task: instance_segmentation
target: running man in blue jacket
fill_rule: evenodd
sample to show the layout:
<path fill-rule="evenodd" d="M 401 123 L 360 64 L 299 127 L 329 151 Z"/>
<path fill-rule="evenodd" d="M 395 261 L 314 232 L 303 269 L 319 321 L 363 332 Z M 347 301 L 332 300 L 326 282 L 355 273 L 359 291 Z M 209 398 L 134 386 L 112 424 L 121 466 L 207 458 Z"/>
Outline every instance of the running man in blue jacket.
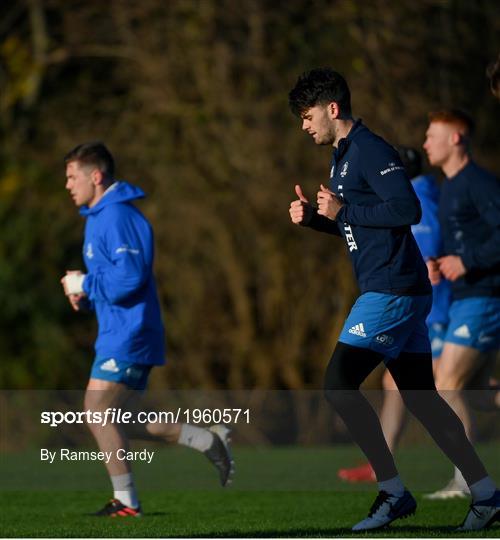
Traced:
<path fill-rule="evenodd" d="M 441 168 L 446 177 L 442 185 L 439 213 L 444 246 L 441 256 L 434 264 L 436 272 L 452 282 L 453 302 L 449 311 L 450 323 L 446 334 L 442 357 L 436 375 L 436 383 L 463 422 L 469 438 L 473 435 L 472 419 L 462 392 L 474 377 L 476 381 L 478 372 L 483 372 L 483 385 L 487 386 L 488 376 L 500 346 L 500 182 L 495 176 L 479 166 L 472 160 L 469 147 L 474 124 L 467 114 L 458 110 L 443 110 L 431 114 L 424 147 L 430 163 Z M 434 498 L 446 498 L 450 496 L 462 496 L 465 489 L 456 470 L 454 479 L 442 490 L 434 494 Z"/>
<path fill-rule="evenodd" d="M 431 287 L 426 266 L 410 230 L 411 225 L 419 222 L 421 217 L 420 205 L 396 150 L 352 117 L 349 88 L 342 76 L 328 67 L 304 73 L 289 94 L 290 110 L 302 119 L 302 129 L 312 136 L 316 144 L 333 146 L 329 187 L 321 185 L 317 195 L 317 208 L 313 207 L 298 184 L 295 188 L 298 198 L 290 204 L 290 216 L 293 223 L 343 237 L 350 255 L 361 294 L 348 316 L 328 367 L 325 379 L 326 396 L 337 411 L 375 470 L 380 491 L 366 518 L 353 527 L 356 532 L 384 527 L 396 519 L 415 513 L 416 501 L 403 485 L 386 442 L 376 413 L 359 390 L 359 385 L 382 360 L 386 363 L 408 409 L 420 420 L 443 451 L 462 472 L 468 483 L 473 497 L 473 505 L 462 526 L 465 530 L 486 528 L 497 515 L 496 499 L 500 494 L 468 440 L 460 420 L 438 393 L 434 385 L 430 344 L 425 320 L 432 305 Z"/>
<path fill-rule="evenodd" d="M 152 227 L 133 202 L 145 196 L 142 190 L 126 182 L 114 180 L 114 160 L 108 149 L 100 142 L 79 145 L 66 155 L 66 188 L 86 220 L 83 254 L 87 272 L 68 271 L 61 281 L 72 308 L 77 311 L 84 306 L 95 310 L 98 322 L 98 334 L 95 346 L 95 356 L 85 397 L 85 410 L 105 412 L 108 408 L 124 408 L 137 391 L 145 390 L 151 369 L 165 362 L 164 331 L 153 272 L 154 244 Z M 113 517 L 140 516 L 141 510 L 129 462 L 120 458 L 119 449 L 128 449 L 128 438 L 123 425 L 108 422 L 105 426 L 89 423 L 89 427 L 97 442 L 101 451 L 111 452 L 111 459 L 106 465 L 114 490 L 114 497 L 96 515 Z M 203 452 L 218 469 L 223 487 L 229 482 L 233 467 L 228 441 L 228 429 L 221 425 L 206 429 L 184 424 L 159 424 L 134 425 L 134 436 L 185 445 Z"/>

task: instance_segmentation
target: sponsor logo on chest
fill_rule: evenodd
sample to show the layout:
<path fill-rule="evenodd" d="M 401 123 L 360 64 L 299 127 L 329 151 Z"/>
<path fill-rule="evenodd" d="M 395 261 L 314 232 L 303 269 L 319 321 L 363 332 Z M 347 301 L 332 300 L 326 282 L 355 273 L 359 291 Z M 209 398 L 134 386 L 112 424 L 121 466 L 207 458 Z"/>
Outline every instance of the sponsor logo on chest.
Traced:
<path fill-rule="evenodd" d="M 380 175 L 384 175 L 398 170 L 404 170 L 404 167 L 400 165 L 396 165 L 396 163 L 394 162 L 389 162 L 388 165 L 388 167 L 380 171 Z"/>

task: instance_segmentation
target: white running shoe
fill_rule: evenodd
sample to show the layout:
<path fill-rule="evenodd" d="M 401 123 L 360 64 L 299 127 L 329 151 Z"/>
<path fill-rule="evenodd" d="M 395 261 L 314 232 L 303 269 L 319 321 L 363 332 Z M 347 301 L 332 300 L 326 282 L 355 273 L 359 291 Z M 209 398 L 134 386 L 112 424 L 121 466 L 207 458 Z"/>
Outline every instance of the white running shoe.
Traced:
<path fill-rule="evenodd" d="M 417 504 L 410 492 L 404 491 L 403 495 L 399 497 L 390 494 L 384 491 L 380 491 L 369 512 L 368 517 L 357 524 L 351 529 L 354 531 L 361 531 L 379 529 L 388 525 L 397 519 L 406 517 L 415 513 Z"/>
<path fill-rule="evenodd" d="M 222 424 L 217 424 L 207 429 L 212 432 L 214 436 L 212 444 L 209 449 L 204 452 L 206 456 L 219 471 L 221 485 L 224 487 L 228 486 L 232 481 L 232 477 L 234 473 L 234 463 L 231 450 L 229 434 L 231 430 L 226 426 Z"/>
<path fill-rule="evenodd" d="M 444 500 L 456 498 L 466 498 L 470 496 L 470 492 L 467 486 L 457 482 L 455 478 L 452 478 L 447 485 L 443 488 L 432 493 L 424 495 L 423 497 L 428 500 Z"/>
<path fill-rule="evenodd" d="M 496 521 L 500 521 L 500 490 L 496 490 L 493 496 L 489 499 L 472 503 L 468 513 L 463 523 L 457 530 L 462 531 L 479 530 L 487 528 Z"/>

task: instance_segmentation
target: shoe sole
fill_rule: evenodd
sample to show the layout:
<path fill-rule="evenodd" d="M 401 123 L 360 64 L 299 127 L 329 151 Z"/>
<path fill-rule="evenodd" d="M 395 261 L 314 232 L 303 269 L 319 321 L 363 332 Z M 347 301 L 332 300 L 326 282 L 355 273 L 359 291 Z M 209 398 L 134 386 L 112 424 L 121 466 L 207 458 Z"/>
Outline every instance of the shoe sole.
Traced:
<path fill-rule="evenodd" d="M 453 477 L 446 486 L 434 492 L 423 495 L 423 498 L 427 500 L 441 500 L 460 499 L 467 498 L 471 495 L 466 486 L 459 484 Z"/>
<path fill-rule="evenodd" d="M 117 513 L 109 514 L 104 514 L 94 513 L 86 514 L 89 516 L 100 518 L 111 518 L 115 519 L 134 518 L 140 518 L 144 517 L 142 511 L 135 514 L 128 514 L 123 516 Z"/>
<path fill-rule="evenodd" d="M 427 500 L 440 500 L 461 499 L 465 499 L 470 495 L 465 492 L 461 491 L 448 491 L 446 492 L 438 492 L 424 495 L 423 498 Z"/>
<path fill-rule="evenodd" d="M 226 450 L 230 463 L 230 468 L 226 482 L 224 483 L 222 487 L 228 487 L 232 483 L 235 469 L 234 465 L 234 461 L 230 444 L 231 440 L 229 436 L 231 432 L 230 428 L 223 424 L 217 424 L 208 428 L 214 435 L 218 436 Z"/>

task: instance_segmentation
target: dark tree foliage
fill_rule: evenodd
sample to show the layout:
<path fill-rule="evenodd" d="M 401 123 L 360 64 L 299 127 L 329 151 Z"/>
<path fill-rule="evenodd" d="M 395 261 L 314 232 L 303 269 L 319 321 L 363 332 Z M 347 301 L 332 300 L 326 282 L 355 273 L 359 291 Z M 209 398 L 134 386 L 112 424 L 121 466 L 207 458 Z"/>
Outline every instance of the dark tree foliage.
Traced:
<path fill-rule="evenodd" d="M 95 326 L 94 317 L 72 313 L 58 282 L 66 269 L 81 268 L 82 221 L 64 189 L 63 155 L 76 144 L 93 139 L 104 140 L 115 154 L 119 176 L 140 184 L 150 194 L 141 207 L 155 227 L 157 249 L 156 269 L 168 338 L 168 365 L 153 378 L 152 386 L 184 388 L 320 388 L 325 364 L 356 292 L 343 242 L 291 225 L 287 207 L 294 196 L 293 185 L 299 182 L 312 197 L 328 176 L 329 148 L 315 148 L 288 110 L 286 95 L 301 71 L 328 64 L 344 74 L 352 89 L 354 114 L 395 144 L 422 145 L 428 111 L 444 105 L 467 107 L 477 120 L 476 156 L 484 165 L 498 169 L 498 103 L 491 94 L 485 71 L 497 54 L 498 3 L 493 0 L 356 1 L 176 0 L 86 0 L 21 0 L 2 3 L 0 10 L 0 292 L 1 298 L 0 385 L 5 388 L 81 388 L 90 367 Z"/>

